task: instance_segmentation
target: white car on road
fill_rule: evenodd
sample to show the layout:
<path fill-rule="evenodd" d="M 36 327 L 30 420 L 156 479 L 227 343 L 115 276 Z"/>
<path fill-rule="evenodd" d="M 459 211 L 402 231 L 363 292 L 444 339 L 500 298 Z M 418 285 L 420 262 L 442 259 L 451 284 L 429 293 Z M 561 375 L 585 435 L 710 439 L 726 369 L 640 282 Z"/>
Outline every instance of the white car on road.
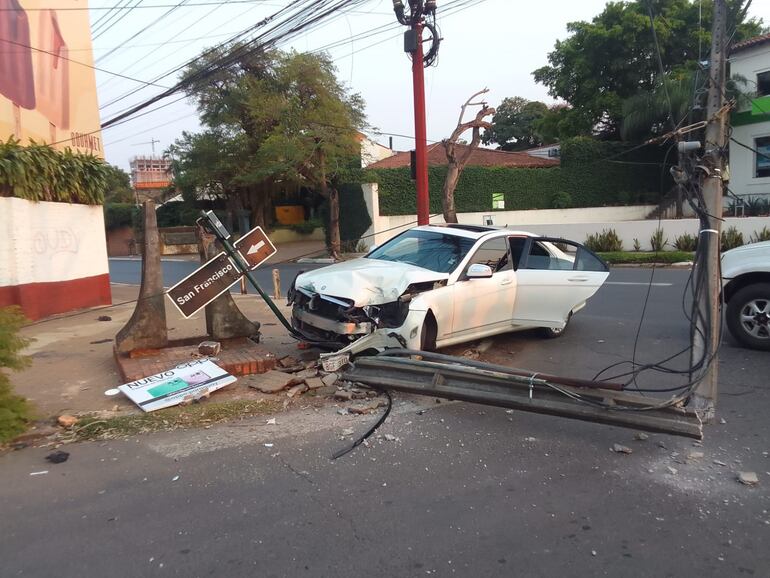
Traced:
<path fill-rule="evenodd" d="M 723 283 L 723 295 L 726 306 L 726 322 L 731 335 L 744 346 L 756 349 L 770 350 L 770 241 L 747 244 L 723 253 L 721 264 Z"/>
<path fill-rule="evenodd" d="M 391 346 L 427 350 L 521 329 L 540 328 L 546 336 L 557 337 L 563 332 L 570 319 L 602 285 L 609 275 L 608 266 L 586 247 L 571 241 L 536 236 L 530 233 L 497 228 L 464 225 L 413 227 L 362 257 L 298 275 L 289 291 L 293 325 L 303 333 L 319 339 L 336 342 L 353 354 L 372 347 L 379 348 Z"/>

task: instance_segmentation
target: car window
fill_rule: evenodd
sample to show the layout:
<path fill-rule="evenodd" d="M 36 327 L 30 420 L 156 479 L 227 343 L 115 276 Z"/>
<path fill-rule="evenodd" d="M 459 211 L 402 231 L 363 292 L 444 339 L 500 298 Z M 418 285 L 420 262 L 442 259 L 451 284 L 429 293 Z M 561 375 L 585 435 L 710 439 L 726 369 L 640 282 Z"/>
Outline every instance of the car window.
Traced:
<path fill-rule="evenodd" d="M 476 263 L 487 265 L 495 272 L 511 268 L 508 250 L 507 240 L 504 238 L 496 238 L 484 242 L 475 253 L 470 261 L 471 265 Z"/>
<path fill-rule="evenodd" d="M 512 237 L 508 239 L 511 253 L 513 268 L 516 270 L 518 270 L 521 259 L 522 254 L 527 241 L 527 237 Z"/>
<path fill-rule="evenodd" d="M 551 270 L 603 271 L 607 271 L 606 264 L 583 246 L 575 242 L 556 239 L 535 241 L 531 244 L 526 263 L 526 269 Z"/>
<path fill-rule="evenodd" d="M 526 263 L 526 269 L 532 269 L 545 270 L 554 269 L 558 269 L 557 263 L 553 262 L 551 254 L 539 240 L 531 243 L 529 252 Z"/>
<path fill-rule="evenodd" d="M 472 247 L 475 241 L 471 238 L 422 230 L 409 230 L 385 243 L 368 254 L 365 258 L 406 263 L 441 273 L 450 273 L 457 267 Z"/>

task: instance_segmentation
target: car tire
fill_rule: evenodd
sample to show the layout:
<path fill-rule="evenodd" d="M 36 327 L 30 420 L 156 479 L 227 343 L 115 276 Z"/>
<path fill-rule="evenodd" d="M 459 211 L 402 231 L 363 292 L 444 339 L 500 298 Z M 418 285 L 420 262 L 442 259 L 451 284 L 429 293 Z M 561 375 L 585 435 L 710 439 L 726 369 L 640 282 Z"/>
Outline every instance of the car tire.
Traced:
<path fill-rule="evenodd" d="M 726 322 L 731 335 L 742 345 L 749 348 L 763 350 L 770 350 L 770 283 L 756 283 L 740 288 L 729 300 L 726 311 Z"/>
<path fill-rule="evenodd" d="M 548 339 L 554 339 L 562 336 L 566 330 L 572 317 L 572 313 L 570 312 L 563 328 L 559 329 L 548 327 L 544 327 L 540 328 L 541 335 Z"/>
<path fill-rule="evenodd" d="M 432 352 L 436 350 L 437 328 L 437 324 L 432 312 L 429 311 L 426 316 L 421 330 L 420 349 L 427 352 Z"/>

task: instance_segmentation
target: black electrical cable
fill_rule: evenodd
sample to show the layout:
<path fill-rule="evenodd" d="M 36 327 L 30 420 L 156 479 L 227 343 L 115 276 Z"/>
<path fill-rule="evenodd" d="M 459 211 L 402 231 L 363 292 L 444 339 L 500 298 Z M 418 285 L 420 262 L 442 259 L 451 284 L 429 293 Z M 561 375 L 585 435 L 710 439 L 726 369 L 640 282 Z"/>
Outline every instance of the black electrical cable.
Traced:
<path fill-rule="evenodd" d="M 389 391 L 385 389 L 379 389 L 375 387 L 372 388 L 386 395 L 388 402 L 384 412 L 373 426 L 353 443 L 350 447 L 343 448 L 332 454 L 331 459 L 335 460 L 345 455 L 353 450 L 360 445 L 374 433 L 385 421 L 391 412 L 392 406 L 392 397 Z"/>

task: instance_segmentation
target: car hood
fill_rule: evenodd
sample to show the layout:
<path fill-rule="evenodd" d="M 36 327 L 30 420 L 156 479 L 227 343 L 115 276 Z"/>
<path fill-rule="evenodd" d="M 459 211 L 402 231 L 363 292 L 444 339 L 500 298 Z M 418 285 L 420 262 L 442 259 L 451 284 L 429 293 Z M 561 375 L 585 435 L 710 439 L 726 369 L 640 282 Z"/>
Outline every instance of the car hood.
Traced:
<path fill-rule="evenodd" d="M 445 280 L 450 276 L 445 273 L 439 273 L 405 263 L 363 258 L 359 258 L 301 274 L 296 278 L 295 287 L 316 293 L 352 300 L 355 306 L 378 305 L 396 301 L 411 284 Z"/>
<path fill-rule="evenodd" d="M 756 271 L 770 272 L 770 240 L 765 242 L 751 243 L 731 250 L 723 253 L 721 266 L 722 268 L 722 274 L 724 278 L 733 278 L 744 273 Z"/>

